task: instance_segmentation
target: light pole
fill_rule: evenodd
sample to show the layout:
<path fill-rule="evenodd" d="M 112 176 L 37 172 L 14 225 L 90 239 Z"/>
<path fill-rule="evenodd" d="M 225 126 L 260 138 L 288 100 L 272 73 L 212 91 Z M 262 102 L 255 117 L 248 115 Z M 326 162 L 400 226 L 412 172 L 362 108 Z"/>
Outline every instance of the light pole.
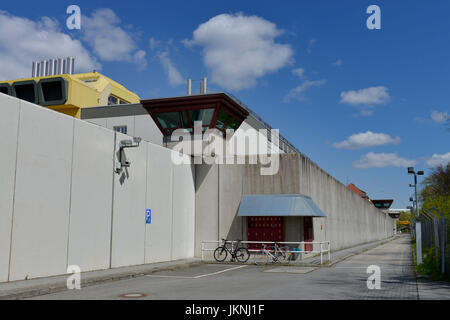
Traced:
<path fill-rule="evenodd" d="M 409 185 L 410 187 L 414 187 L 415 189 L 415 196 L 416 212 L 416 216 L 418 219 L 419 215 L 418 203 L 417 190 L 417 175 L 423 175 L 424 173 L 423 171 L 419 171 L 415 172 L 414 167 L 408 167 L 408 174 L 414 174 L 414 185 Z"/>
<path fill-rule="evenodd" d="M 424 173 L 423 171 L 419 171 L 415 172 L 414 167 L 408 167 L 408 174 L 414 174 L 414 185 L 409 185 L 410 187 L 414 187 L 415 189 L 415 201 L 411 198 L 409 199 L 415 203 L 416 215 L 416 221 L 415 225 L 416 229 L 415 235 L 416 233 L 416 247 L 417 265 L 420 265 L 422 262 L 422 251 L 421 230 L 421 223 L 419 220 L 418 198 L 417 195 L 417 175 L 423 175 Z"/>

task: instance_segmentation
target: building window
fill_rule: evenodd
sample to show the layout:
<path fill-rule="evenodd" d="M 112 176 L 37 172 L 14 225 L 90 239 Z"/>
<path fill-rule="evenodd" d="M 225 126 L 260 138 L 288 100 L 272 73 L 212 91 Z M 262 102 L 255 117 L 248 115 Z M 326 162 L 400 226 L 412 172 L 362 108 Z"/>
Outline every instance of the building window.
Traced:
<path fill-rule="evenodd" d="M 114 126 L 113 129 L 114 131 L 119 132 L 125 134 L 127 134 L 127 126 L 125 125 L 123 126 Z"/>
<path fill-rule="evenodd" d="M 226 129 L 224 127 L 228 119 L 228 114 L 222 110 L 219 111 L 221 112 L 219 112 L 216 124 L 216 127 L 222 130 Z"/>
<path fill-rule="evenodd" d="M 170 112 L 166 113 L 160 113 L 156 115 L 157 119 L 161 125 L 163 129 L 172 128 L 180 128 L 181 126 L 180 120 L 180 116 L 179 112 Z"/>
<path fill-rule="evenodd" d="M 188 111 L 189 117 L 191 121 L 190 125 L 186 123 L 183 124 L 186 126 L 194 126 L 194 122 L 197 121 L 202 121 L 202 125 L 205 126 L 209 126 L 213 117 L 214 111 L 216 110 L 212 109 L 200 109 L 196 110 L 192 110 Z"/>
<path fill-rule="evenodd" d="M 114 96 L 110 95 L 108 98 L 108 105 L 117 105 L 118 103 L 118 98 L 117 98 Z"/>

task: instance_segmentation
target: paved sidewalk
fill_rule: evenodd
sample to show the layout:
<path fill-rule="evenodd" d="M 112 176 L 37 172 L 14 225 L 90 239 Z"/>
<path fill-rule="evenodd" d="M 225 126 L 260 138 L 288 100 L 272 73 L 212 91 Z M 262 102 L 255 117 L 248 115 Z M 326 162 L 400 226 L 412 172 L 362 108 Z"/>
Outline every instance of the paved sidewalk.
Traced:
<path fill-rule="evenodd" d="M 142 275 L 161 271 L 182 269 L 191 267 L 202 263 L 200 259 L 195 258 L 191 259 L 187 259 L 165 262 L 118 268 L 86 272 L 81 273 L 81 285 L 84 287 L 94 285 L 105 282 L 109 282 L 137 277 Z M 64 275 L 34 279 L 4 283 L 0 283 L 0 300 L 5 299 L 19 299 L 52 293 L 64 291 L 68 288 L 66 282 L 69 275 Z"/>
<path fill-rule="evenodd" d="M 450 300 L 450 283 L 442 281 L 433 281 L 417 279 L 417 285 L 418 289 L 419 299 L 424 300 Z"/>
<path fill-rule="evenodd" d="M 388 242 L 398 239 L 401 235 L 397 235 L 390 238 L 372 242 L 348 248 L 335 251 L 331 250 L 331 262 L 327 265 L 333 265 L 339 262 L 355 255 L 377 247 Z M 309 264 L 320 265 L 320 256 L 314 256 L 316 257 L 307 258 L 300 261 L 305 264 Z M 323 254 L 323 262 L 326 263 L 328 258 L 328 254 Z"/>

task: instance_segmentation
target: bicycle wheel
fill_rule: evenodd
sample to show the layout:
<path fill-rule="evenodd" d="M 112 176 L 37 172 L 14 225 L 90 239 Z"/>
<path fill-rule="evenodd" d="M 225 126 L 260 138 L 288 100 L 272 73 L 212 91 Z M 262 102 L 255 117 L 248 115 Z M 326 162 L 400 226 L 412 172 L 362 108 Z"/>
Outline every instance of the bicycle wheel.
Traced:
<path fill-rule="evenodd" d="M 284 261 L 288 258 L 287 257 L 286 251 L 289 251 L 289 248 L 287 247 L 280 247 L 278 251 L 277 252 L 277 259 L 279 260 Z"/>
<path fill-rule="evenodd" d="M 246 248 L 242 247 L 236 250 L 236 259 L 240 262 L 244 263 L 247 262 L 250 256 L 249 252 Z"/>
<path fill-rule="evenodd" d="M 223 262 L 226 258 L 228 254 L 227 250 L 223 247 L 218 247 L 214 252 L 214 257 L 217 262 Z"/>

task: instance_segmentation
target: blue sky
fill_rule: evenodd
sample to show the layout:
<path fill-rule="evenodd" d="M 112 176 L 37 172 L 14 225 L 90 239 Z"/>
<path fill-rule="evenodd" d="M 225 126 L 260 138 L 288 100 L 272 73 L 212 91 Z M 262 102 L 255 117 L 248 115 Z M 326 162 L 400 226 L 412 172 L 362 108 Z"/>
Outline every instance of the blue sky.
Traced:
<path fill-rule="evenodd" d="M 185 79 L 208 77 L 210 91 L 228 91 L 237 96 L 320 166 L 343 183 L 352 182 L 368 193 L 371 198 L 394 198 L 394 208 L 406 207 L 412 190 L 408 186 L 413 177 L 407 175 L 405 166 L 412 165 L 427 172 L 436 164 L 450 161 L 450 133 L 445 122 L 450 113 L 450 65 L 448 54 L 450 47 L 448 16 L 450 5 L 447 1 L 434 1 L 432 6 L 424 1 L 288 1 L 277 3 L 270 1 L 128 1 L 124 2 L 100 1 L 40 1 L 38 7 L 35 1 L 3 2 L 0 6 L 0 79 L 6 79 L 30 75 L 31 61 L 76 53 L 76 71 L 95 69 L 121 83 L 144 98 L 185 95 Z M 81 30 L 67 30 L 66 25 L 66 8 L 72 4 L 79 5 L 83 16 Z M 366 8 L 374 3 L 381 8 L 381 30 L 368 30 Z"/>

